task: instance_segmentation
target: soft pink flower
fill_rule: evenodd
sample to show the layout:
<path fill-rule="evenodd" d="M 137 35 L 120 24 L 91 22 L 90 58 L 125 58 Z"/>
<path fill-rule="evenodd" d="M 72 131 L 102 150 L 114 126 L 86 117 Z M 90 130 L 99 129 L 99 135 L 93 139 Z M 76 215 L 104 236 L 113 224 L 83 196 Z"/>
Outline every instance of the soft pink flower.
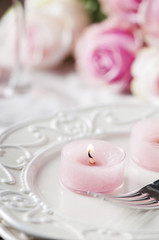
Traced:
<path fill-rule="evenodd" d="M 40 0 L 36 1 L 28 0 L 26 2 L 26 20 L 27 24 L 26 39 L 24 35 L 22 46 L 22 54 L 21 58 L 23 63 L 29 67 L 36 68 L 54 68 L 60 64 L 73 52 L 74 46 L 84 28 L 90 23 L 90 18 L 87 11 L 85 9 L 83 3 L 77 0 L 54 0 L 46 1 Z M 9 60 L 11 62 L 10 66 L 14 64 L 14 60 L 15 50 L 13 46 L 15 46 L 15 25 L 15 17 L 11 9 L 3 18 L 0 27 L 0 33 L 2 32 L 1 29 L 3 29 L 3 33 L 4 45 L 0 46 L 0 52 L 4 52 L 4 57 L 0 57 L 0 61 L 3 62 L 3 58 L 7 55 L 11 56 Z"/>
<path fill-rule="evenodd" d="M 47 14 L 49 17 L 50 15 L 58 19 L 59 19 L 68 26 L 69 30 L 71 26 L 72 41 L 73 47 L 80 36 L 80 35 L 85 27 L 89 24 L 90 24 L 91 20 L 87 10 L 86 10 L 82 1 L 76 0 L 47 0 L 47 3 L 46 0 L 27 0 L 26 2 L 28 5 L 28 11 L 34 9 Z"/>
<path fill-rule="evenodd" d="M 149 45 L 155 46 L 159 46 L 159 0 L 145 0 L 140 10 L 140 13 L 142 17 L 142 21 L 141 23 L 143 31 L 144 36 L 146 41 Z"/>
<path fill-rule="evenodd" d="M 62 62 L 70 53 L 72 45 L 72 27 L 67 21 L 47 13 L 38 11 L 34 11 L 30 15 L 28 19 L 27 34 L 27 42 L 24 41 L 23 50 L 23 57 L 26 63 L 31 67 L 46 68 L 50 68 L 56 66 Z"/>
<path fill-rule="evenodd" d="M 34 10 L 32 14 L 28 15 L 28 61 L 30 58 L 30 63 L 32 67 L 36 67 L 45 68 L 53 67 L 59 65 L 66 57 L 72 53 L 75 44 L 84 28 L 89 24 L 90 20 L 88 14 L 84 8 L 83 4 L 78 1 L 66 0 L 54 0 L 49 3 L 45 5 L 40 8 Z"/>
<path fill-rule="evenodd" d="M 117 91 L 128 91 L 132 77 L 130 71 L 131 65 L 134 60 L 136 53 L 141 45 L 139 38 L 134 36 L 133 32 L 128 29 L 123 28 L 122 26 L 113 24 L 107 20 L 104 22 L 99 24 L 95 24 L 91 26 L 86 29 L 77 46 L 76 57 L 77 63 L 77 67 L 85 79 L 89 80 L 91 83 L 103 83 L 107 85 L 110 85 L 115 87 Z"/>
<path fill-rule="evenodd" d="M 157 101 L 159 104 L 159 49 L 155 47 L 148 47 L 140 50 L 132 66 L 132 74 L 134 79 L 133 80 L 131 84 L 131 87 L 132 93 L 145 101 L 148 101 L 156 103 Z"/>
<path fill-rule="evenodd" d="M 106 14 L 110 14 L 112 16 L 116 18 L 118 18 L 122 20 L 125 20 L 129 22 L 134 24 L 138 23 L 138 11 L 141 4 L 143 0 L 99 0 L 99 1 L 101 4 L 102 9 Z"/>

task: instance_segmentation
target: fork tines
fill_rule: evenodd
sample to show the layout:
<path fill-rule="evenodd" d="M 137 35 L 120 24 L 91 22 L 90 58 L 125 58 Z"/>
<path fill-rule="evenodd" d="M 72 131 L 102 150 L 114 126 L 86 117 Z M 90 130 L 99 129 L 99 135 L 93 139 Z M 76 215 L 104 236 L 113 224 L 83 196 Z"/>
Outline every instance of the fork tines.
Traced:
<path fill-rule="evenodd" d="M 151 184 L 149 184 L 138 190 L 134 192 L 129 193 L 120 195 L 110 194 L 101 194 L 88 192 L 88 195 L 105 200 L 105 201 L 109 201 L 121 204 L 126 206 L 138 208 L 147 209 L 154 209 L 159 208 L 159 179 Z"/>

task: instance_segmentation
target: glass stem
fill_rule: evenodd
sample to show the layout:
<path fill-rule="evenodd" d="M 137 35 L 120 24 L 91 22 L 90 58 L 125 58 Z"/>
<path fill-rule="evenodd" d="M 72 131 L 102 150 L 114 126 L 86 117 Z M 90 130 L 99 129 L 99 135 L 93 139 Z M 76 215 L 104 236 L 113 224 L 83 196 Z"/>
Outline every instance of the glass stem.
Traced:
<path fill-rule="evenodd" d="M 8 86 L 8 94 L 12 95 L 13 94 L 17 91 L 18 93 L 23 92 L 27 90 L 29 85 L 29 81 L 28 72 L 27 66 L 23 64 L 21 59 L 22 47 L 24 41 L 27 41 L 26 30 L 26 24 L 25 5 L 25 0 L 13 0 L 13 4 L 15 12 L 16 18 L 16 37 L 15 56 L 15 64 Z M 27 49 L 23 49 L 24 51 Z"/>

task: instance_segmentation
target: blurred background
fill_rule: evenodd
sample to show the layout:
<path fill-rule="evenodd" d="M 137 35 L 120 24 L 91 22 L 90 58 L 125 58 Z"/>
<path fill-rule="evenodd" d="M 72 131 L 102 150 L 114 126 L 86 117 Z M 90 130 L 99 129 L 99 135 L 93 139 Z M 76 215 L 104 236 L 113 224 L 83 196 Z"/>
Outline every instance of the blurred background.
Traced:
<path fill-rule="evenodd" d="M 10 5 L 11 7 L 11 0 L 1 0 L 0 3 L 0 17 L 3 15 L 8 8 Z"/>
<path fill-rule="evenodd" d="M 58 108 L 64 106 L 68 108 L 74 106 L 91 106 L 109 103 L 119 98 L 130 97 L 138 101 L 159 105 L 159 30 L 158 26 L 159 20 L 159 0 L 133 0 L 129 1 L 117 0 L 25 0 L 25 15 L 22 9 L 21 1 L 14 0 L 14 7 L 9 8 L 11 1 L 7 0 L 0 0 L 0 13 L 1 17 L 0 24 L 0 93 L 5 92 L 5 97 L 9 97 L 16 92 L 16 87 L 21 84 L 25 86 L 30 84 L 31 88 L 25 97 L 32 100 L 43 94 L 43 98 L 50 96 L 52 104 L 58 102 Z M 3 84 L 9 84 L 9 89 L 5 90 Z M 0 100 L 0 108 L 2 101 Z M 66 98 L 68 102 L 66 105 Z"/>

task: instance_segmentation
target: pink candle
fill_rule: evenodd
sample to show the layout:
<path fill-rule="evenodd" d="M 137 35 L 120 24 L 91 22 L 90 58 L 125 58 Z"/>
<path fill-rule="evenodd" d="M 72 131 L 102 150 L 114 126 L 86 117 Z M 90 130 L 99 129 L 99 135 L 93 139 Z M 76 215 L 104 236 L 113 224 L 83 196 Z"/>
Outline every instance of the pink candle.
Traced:
<path fill-rule="evenodd" d="M 110 192 L 114 190 L 120 186 L 123 182 L 124 178 L 124 164 L 125 154 L 123 150 L 119 147 L 114 144 L 105 141 L 92 139 L 88 139 L 86 140 L 80 140 L 73 142 L 69 143 L 62 148 L 61 159 L 61 179 L 63 184 L 71 190 L 78 192 L 85 193 L 89 191 L 94 192 L 102 193 L 106 192 Z"/>
<path fill-rule="evenodd" d="M 137 122 L 131 129 L 130 146 L 131 158 L 137 163 L 141 166 L 147 169 L 155 171 L 159 171 L 159 119 L 151 118 Z"/>

